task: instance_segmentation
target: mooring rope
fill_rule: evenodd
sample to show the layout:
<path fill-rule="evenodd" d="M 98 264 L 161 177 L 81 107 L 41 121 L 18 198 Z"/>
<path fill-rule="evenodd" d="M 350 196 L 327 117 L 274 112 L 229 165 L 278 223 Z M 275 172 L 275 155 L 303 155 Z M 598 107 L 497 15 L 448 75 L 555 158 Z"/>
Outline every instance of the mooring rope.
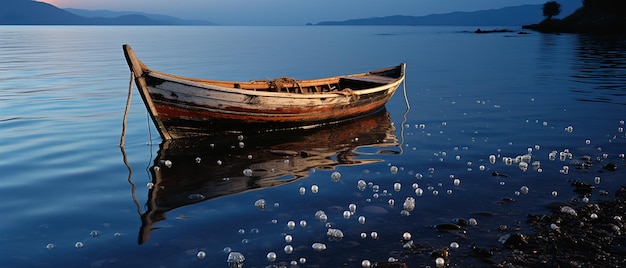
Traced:
<path fill-rule="evenodd" d="M 124 115 L 123 120 L 122 128 L 122 132 L 120 140 L 120 146 L 121 152 L 123 156 L 123 161 L 129 172 L 127 180 L 131 186 L 131 192 L 132 198 L 137 208 L 139 215 L 143 214 L 140 204 L 136 196 L 136 190 L 137 188 L 135 184 L 132 179 L 133 171 L 128 160 L 124 147 L 125 140 L 126 126 L 128 114 L 131 102 L 132 93 L 134 77 L 134 74 L 131 70 L 131 75 L 130 79 L 129 88 L 126 106 Z"/>
<path fill-rule="evenodd" d="M 129 84 L 129 88 L 127 100 L 126 105 L 125 112 L 123 117 L 122 132 L 120 140 L 120 147 L 124 147 L 125 140 L 125 136 L 127 123 L 127 119 L 130 106 L 131 102 L 132 93 L 134 77 L 134 74 L 131 70 L 131 75 Z"/>
<path fill-rule="evenodd" d="M 404 140 L 404 136 L 405 124 L 407 120 L 407 116 L 409 112 L 410 108 L 410 104 L 408 98 L 406 88 L 406 79 L 405 79 L 402 84 L 403 84 L 403 90 L 405 102 L 407 108 L 404 114 L 403 115 L 403 120 L 401 124 L 401 134 L 400 151 L 401 155 L 403 152 Z"/>

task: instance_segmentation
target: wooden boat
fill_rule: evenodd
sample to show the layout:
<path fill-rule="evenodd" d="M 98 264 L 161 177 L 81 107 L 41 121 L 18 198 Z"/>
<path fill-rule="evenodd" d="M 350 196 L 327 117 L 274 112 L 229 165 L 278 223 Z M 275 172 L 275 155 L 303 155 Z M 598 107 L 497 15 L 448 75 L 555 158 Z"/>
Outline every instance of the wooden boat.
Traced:
<path fill-rule="evenodd" d="M 405 75 L 405 64 L 362 73 L 309 80 L 298 80 L 284 77 L 268 80 L 254 80 L 246 82 L 224 81 L 189 78 L 163 73 L 150 69 L 139 60 L 129 45 L 125 44 L 123 48 L 126 59 L 147 109 L 162 138 L 166 140 L 170 139 L 219 133 L 262 131 L 284 129 L 305 128 L 344 121 L 376 112 L 382 109 L 404 79 Z"/>
<path fill-rule="evenodd" d="M 261 133 L 248 136 L 233 134 L 169 140 L 163 141 L 150 171 L 153 185 L 148 191 L 146 206 L 147 210 L 141 214 L 142 227 L 139 232 L 138 243 L 142 244 L 149 240 L 152 229 L 158 229 L 158 222 L 166 219 L 166 213 L 181 207 L 191 205 L 229 195 L 283 185 L 309 176 L 311 169 L 331 170 L 338 166 L 362 165 L 379 161 L 380 154 L 399 154 L 400 150 L 398 140 L 394 133 L 395 129 L 386 110 L 382 111 L 340 124 L 332 124 L 309 129 L 300 129 Z"/>

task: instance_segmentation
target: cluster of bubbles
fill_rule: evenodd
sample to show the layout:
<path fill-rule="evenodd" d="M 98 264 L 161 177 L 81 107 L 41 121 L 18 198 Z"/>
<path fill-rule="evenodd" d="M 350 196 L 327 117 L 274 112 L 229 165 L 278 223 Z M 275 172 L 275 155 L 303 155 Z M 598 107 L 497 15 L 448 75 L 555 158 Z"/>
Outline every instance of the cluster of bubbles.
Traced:
<path fill-rule="evenodd" d="M 80 249 L 84 247 L 85 246 L 83 242 L 81 241 L 77 241 L 74 245 L 75 248 Z M 89 233 L 90 238 L 91 237 L 96 237 L 100 235 L 100 234 L 98 231 L 94 230 Z M 46 249 L 51 250 L 52 250 L 57 246 L 53 243 L 49 243 L 46 245 Z M 117 232 L 113 233 L 114 237 L 120 237 L 121 235 L 121 233 Z"/>
<path fill-rule="evenodd" d="M 537 155 L 532 153 L 542 148 L 537 144 L 533 147 L 527 148 L 527 152 L 516 156 L 502 156 L 498 153 L 489 155 L 488 160 L 490 164 L 495 165 L 500 158 L 506 166 L 517 166 L 523 173 L 530 169 L 542 173 L 542 163 L 535 159 Z M 356 186 L 361 192 L 371 187 L 374 199 L 383 196 L 391 196 L 393 192 L 399 193 L 405 190 L 403 183 L 397 181 L 392 184 L 393 191 L 388 192 L 382 187 L 374 183 L 359 179 Z M 340 240 L 345 237 L 342 230 L 331 226 L 328 215 L 322 209 L 315 212 L 315 219 L 325 224 L 327 237 L 332 241 Z M 418 180 L 411 185 L 416 197 L 423 196 L 425 190 L 435 195 L 440 193 L 434 186 L 420 187 L 418 182 L 425 177 L 422 173 L 416 173 L 414 178 Z M 574 159 L 569 149 L 551 151 L 547 156 L 550 161 L 566 161 Z M 413 196 L 405 197 L 400 215 L 407 216 L 415 209 L 416 201 Z M 355 218 L 357 205 L 353 203 L 349 205 L 347 210 L 340 211 L 342 216 L 346 220 Z M 285 240 L 288 244 L 282 250 L 287 254 L 293 254 L 294 248 L 291 244 L 293 237 L 289 235 L 284 235 Z M 326 244 L 319 242 L 311 243 L 311 248 L 316 251 L 326 250 Z M 369 237 L 378 240 L 378 232 L 373 231 L 368 233 L 363 231 L 360 235 L 363 239 Z M 389 173 L 396 176 L 404 168 L 389 164 Z M 339 171 L 330 173 L 330 177 L 333 182 L 340 182 L 342 175 Z M 439 257 L 435 259 L 435 267 L 446 267 L 446 259 Z M 273 262 L 279 259 L 275 251 L 267 252 L 267 260 Z M 528 194 L 530 190 L 528 186 L 522 185 L 515 195 Z M 456 187 L 460 186 L 461 179 L 450 174 L 452 184 Z M 374 263 L 364 258 L 360 264 L 364 267 L 373 267 Z M 402 241 L 411 241 L 412 236 L 408 231 L 402 234 Z M 261 199 L 254 203 L 256 208 L 263 209 L 265 205 L 265 201 Z M 569 207 L 563 207 L 560 212 L 569 214 L 577 212 Z M 293 231 L 296 226 L 296 221 L 289 221 L 287 225 L 288 229 Z M 566 164 L 559 171 L 564 174 L 568 174 L 570 168 Z M 292 261 L 291 265 L 302 264 L 306 262 L 306 258 L 300 258 L 299 261 Z M 434 176 L 435 168 L 431 167 L 426 174 L 429 178 Z M 456 249 L 460 246 L 456 241 L 449 244 L 449 249 Z M 320 190 L 316 184 L 310 187 L 311 193 L 316 193 Z M 365 224 L 366 218 L 362 215 L 357 217 L 359 224 Z M 298 192 L 302 195 L 306 194 L 309 188 L 300 187 Z M 393 207 L 397 202 L 391 197 L 387 203 Z M 476 219 L 471 218 L 467 224 L 471 225 L 477 225 Z M 245 169 L 243 175 L 252 176 L 252 170 Z M 434 155 L 444 157 L 449 155 L 445 152 L 439 152 Z M 573 126 L 569 126 L 564 129 L 569 133 L 573 132 Z M 467 161 L 467 167 L 473 167 L 472 161 Z M 557 191 L 552 191 L 552 197 L 558 197 Z M 554 229 L 559 229 L 557 223 L 550 227 Z M 417 128 L 425 129 L 425 125 L 416 125 Z M 592 140 L 586 139 L 585 144 L 590 145 Z M 481 171 L 487 168 L 483 165 L 478 166 Z M 601 178 L 597 177 L 593 180 L 598 184 Z M 452 189 L 447 189 L 445 193 L 452 194 Z M 457 155 L 455 160 L 460 160 L 461 156 Z M 623 127 L 618 130 L 623 133 Z M 609 157 L 604 153 L 603 158 Z M 368 197 L 367 202 L 372 202 Z M 262 201 L 262 205 L 256 203 Z M 441 187 L 442 183 L 436 184 Z M 231 259 L 229 254 L 229 265 Z"/>

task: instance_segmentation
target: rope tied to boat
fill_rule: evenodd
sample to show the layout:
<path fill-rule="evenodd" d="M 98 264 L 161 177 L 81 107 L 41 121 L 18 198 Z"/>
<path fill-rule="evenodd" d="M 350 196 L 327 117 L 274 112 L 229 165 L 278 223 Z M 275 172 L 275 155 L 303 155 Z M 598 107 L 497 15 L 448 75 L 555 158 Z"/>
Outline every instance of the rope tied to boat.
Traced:
<path fill-rule="evenodd" d="M 132 96 L 133 82 L 135 78 L 134 73 L 134 72 L 130 71 L 131 75 L 129 84 L 129 88 L 126 105 L 122 124 L 122 132 L 119 146 L 123 148 L 124 147 L 126 130 L 128 113 L 130 108 L 131 100 Z"/>

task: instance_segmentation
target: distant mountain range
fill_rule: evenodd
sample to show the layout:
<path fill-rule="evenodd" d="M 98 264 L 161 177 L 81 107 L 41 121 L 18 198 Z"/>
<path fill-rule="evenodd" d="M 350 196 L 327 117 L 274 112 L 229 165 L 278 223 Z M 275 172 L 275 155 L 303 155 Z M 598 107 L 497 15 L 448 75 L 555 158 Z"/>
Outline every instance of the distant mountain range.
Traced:
<path fill-rule="evenodd" d="M 187 20 L 169 16 L 136 12 L 123 12 L 103 10 L 86 10 L 69 8 L 61 9 L 47 3 L 30 0 L 0 0 L 0 25 L 217 25 L 213 22 L 201 20 Z M 323 21 L 314 25 L 444 25 L 475 26 L 520 26 L 535 23 L 543 19 L 542 5 L 523 5 L 518 6 L 470 12 L 457 12 L 442 14 L 435 14 L 424 16 L 403 16 L 399 15 L 384 17 L 354 19 L 343 21 Z M 581 6 L 580 1 L 562 0 L 561 9 L 563 15 L 569 15 Z"/>
<path fill-rule="evenodd" d="M 0 25 L 216 25 L 210 21 L 190 20 L 185 20 L 169 16 L 148 14 L 137 12 L 94 11 L 74 9 L 61 9 L 47 3 L 33 1 L 31 0 L 1 0 L 0 7 Z"/>
<path fill-rule="evenodd" d="M 469 12 L 455 12 L 443 14 L 434 14 L 423 16 L 403 16 L 399 15 L 383 17 L 366 18 L 341 21 L 328 21 L 320 22 L 314 25 L 431 25 L 484 26 L 519 26 L 538 22 L 543 20 L 543 5 L 523 5 L 517 6 Z M 580 3 L 576 4 L 571 1 L 567 1 L 567 3 L 561 4 L 561 14 L 566 16 L 572 13 L 582 5 Z"/>

